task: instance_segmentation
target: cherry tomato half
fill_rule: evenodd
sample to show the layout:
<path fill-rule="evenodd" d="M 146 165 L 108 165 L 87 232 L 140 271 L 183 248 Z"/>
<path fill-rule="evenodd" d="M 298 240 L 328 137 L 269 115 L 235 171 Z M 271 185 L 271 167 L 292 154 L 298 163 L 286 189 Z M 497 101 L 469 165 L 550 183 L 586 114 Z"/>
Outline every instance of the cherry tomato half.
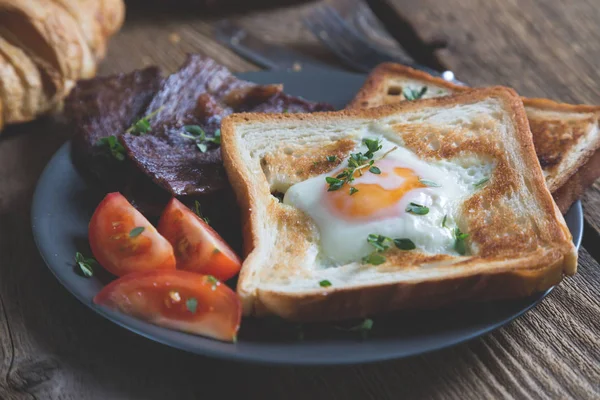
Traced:
<path fill-rule="evenodd" d="M 93 255 L 102 266 L 115 275 L 120 276 L 133 272 L 160 269 L 175 269 L 176 262 L 172 246 L 165 238 L 161 236 L 145 217 L 138 211 L 119 193 L 109 193 L 96 209 L 89 224 L 89 240 Z"/>
<path fill-rule="evenodd" d="M 173 246 L 177 263 L 177 268 L 214 276 L 219 279 L 224 281 L 233 277 L 241 270 L 241 260 L 225 241 L 204 221 L 183 204 L 176 199 L 172 199 L 163 212 L 158 225 L 158 230 Z"/>
<path fill-rule="evenodd" d="M 155 270 L 131 273 L 112 282 L 96 295 L 94 302 L 161 326 L 186 332 L 210 337 L 225 341 L 235 341 L 241 318 L 242 307 L 238 296 L 228 287 L 214 277 L 181 270 Z"/>

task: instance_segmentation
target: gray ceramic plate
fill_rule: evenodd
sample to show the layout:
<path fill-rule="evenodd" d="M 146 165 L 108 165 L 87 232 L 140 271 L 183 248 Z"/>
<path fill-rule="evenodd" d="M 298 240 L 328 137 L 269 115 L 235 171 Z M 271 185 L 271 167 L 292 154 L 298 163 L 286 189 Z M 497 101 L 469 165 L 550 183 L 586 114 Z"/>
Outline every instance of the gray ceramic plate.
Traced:
<path fill-rule="evenodd" d="M 70 144 L 66 143 L 49 162 L 39 181 L 34 197 L 32 212 L 33 233 L 41 255 L 58 280 L 79 300 L 103 316 L 124 327 L 150 339 L 194 353 L 241 361 L 284 364 L 341 364 L 370 362 L 411 356 L 454 345 L 487 333 L 509 322 L 533 307 L 551 291 L 518 301 L 490 303 L 443 310 L 376 318 L 373 329 L 365 341 L 353 333 L 345 333 L 332 326 L 312 326 L 304 328 L 304 340 L 298 340 L 295 326 L 244 319 L 238 344 L 229 344 L 162 328 L 94 305 L 92 299 L 105 283 L 96 277 L 87 279 L 75 273 L 73 257 L 76 251 L 89 252 L 87 241 L 87 226 L 93 211 L 104 195 L 85 181 L 73 167 L 70 157 Z M 364 76 L 330 70 L 309 69 L 298 73 L 276 72 L 264 72 L 241 74 L 242 78 L 261 83 L 285 83 L 286 92 L 313 100 L 326 101 L 341 109 L 352 97 L 364 80 Z M 565 217 L 578 247 L 582 236 L 583 219 L 581 204 L 577 202 Z"/>

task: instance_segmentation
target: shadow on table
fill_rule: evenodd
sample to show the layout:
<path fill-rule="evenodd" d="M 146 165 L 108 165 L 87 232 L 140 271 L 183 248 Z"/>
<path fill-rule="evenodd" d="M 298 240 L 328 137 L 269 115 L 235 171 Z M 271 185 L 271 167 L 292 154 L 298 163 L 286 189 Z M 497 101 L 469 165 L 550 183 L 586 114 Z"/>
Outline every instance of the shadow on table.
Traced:
<path fill-rule="evenodd" d="M 176 16 L 181 17 L 198 18 L 199 15 L 206 17 L 217 17 L 234 16 L 244 14 L 255 11 L 272 9 L 303 4 L 309 2 L 309 0 L 248 0 L 244 1 L 232 0 L 126 0 L 128 20 L 145 19 L 150 15 L 157 16 L 164 18 Z"/>

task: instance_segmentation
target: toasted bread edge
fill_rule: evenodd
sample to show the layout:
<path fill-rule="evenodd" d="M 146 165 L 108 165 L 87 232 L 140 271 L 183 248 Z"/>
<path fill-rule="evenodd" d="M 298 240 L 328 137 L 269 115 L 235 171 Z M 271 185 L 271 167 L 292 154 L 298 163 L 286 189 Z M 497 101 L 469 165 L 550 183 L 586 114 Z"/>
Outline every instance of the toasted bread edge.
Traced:
<path fill-rule="evenodd" d="M 579 161 L 564 172 L 561 178 L 556 180 L 550 189 L 563 215 L 567 212 L 572 204 L 580 198 L 588 187 L 600 177 L 600 139 L 585 152 L 578 155 Z M 352 101 L 347 105 L 346 109 L 358 109 L 371 106 L 372 101 L 379 99 L 384 91 L 387 77 L 402 76 L 440 86 L 456 92 L 463 92 L 471 90 L 471 88 L 455 84 L 421 71 L 403 65 L 392 63 L 382 63 L 371 72 L 361 88 Z M 578 105 L 556 102 L 552 100 L 541 98 L 521 98 L 525 106 L 547 111 L 579 113 L 600 113 L 600 106 Z"/>
<path fill-rule="evenodd" d="M 437 307 L 461 300 L 485 300 L 515 298 L 546 290 L 561 281 L 563 274 L 573 275 L 577 268 L 577 253 L 571 241 L 571 235 L 545 184 L 539 162 L 535 153 L 527 119 L 521 98 L 511 89 L 500 86 L 481 89 L 471 89 L 462 94 L 451 97 L 440 97 L 367 109 L 344 110 L 339 112 L 322 112 L 310 114 L 254 114 L 250 113 L 234 114 L 225 118 L 222 123 L 222 155 L 225 168 L 241 209 L 245 252 L 246 256 L 238 281 L 237 291 L 242 301 L 244 315 L 264 315 L 275 314 L 287 319 L 303 321 L 336 320 L 369 315 L 402 308 Z M 493 273 L 475 274 L 467 272 L 462 275 L 448 279 L 413 282 L 394 282 L 370 286 L 333 289 L 324 296 L 322 291 L 297 294 L 247 288 L 247 282 L 260 266 L 259 254 L 255 253 L 261 242 L 259 229 L 260 219 L 269 217 L 259 214 L 259 194 L 252 189 L 252 176 L 240 157 L 236 125 L 253 122 L 272 122 L 288 119 L 326 120 L 330 118 L 374 118 L 417 107 L 444 105 L 481 99 L 490 96 L 501 98 L 513 113 L 517 127 L 516 131 L 525 163 L 533 175 L 534 190 L 539 194 L 544 213 L 551 216 L 559 229 L 562 243 L 555 249 L 553 262 L 541 267 L 532 260 L 533 268 L 523 267 L 520 259 L 518 264 L 506 262 L 504 269 Z M 430 299 L 424 298 L 420 292 L 428 294 Z M 386 298 L 384 303 L 375 299 Z M 454 291 L 450 288 L 461 288 Z"/>

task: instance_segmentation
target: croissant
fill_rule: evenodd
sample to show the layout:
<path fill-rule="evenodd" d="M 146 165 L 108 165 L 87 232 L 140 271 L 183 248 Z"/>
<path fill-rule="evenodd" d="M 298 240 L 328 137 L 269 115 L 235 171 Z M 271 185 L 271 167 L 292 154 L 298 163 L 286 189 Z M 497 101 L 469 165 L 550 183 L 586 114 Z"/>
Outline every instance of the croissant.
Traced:
<path fill-rule="evenodd" d="M 59 108 L 63 100 L 79 79 L 92 78 L 95 74 L 98 63 L 104 58 L 108 39 L 122 26 L 125 14 L 125 6 L 122 0 L 0 0 L 0 131 L 4 125 L 29 121 Z"/>

